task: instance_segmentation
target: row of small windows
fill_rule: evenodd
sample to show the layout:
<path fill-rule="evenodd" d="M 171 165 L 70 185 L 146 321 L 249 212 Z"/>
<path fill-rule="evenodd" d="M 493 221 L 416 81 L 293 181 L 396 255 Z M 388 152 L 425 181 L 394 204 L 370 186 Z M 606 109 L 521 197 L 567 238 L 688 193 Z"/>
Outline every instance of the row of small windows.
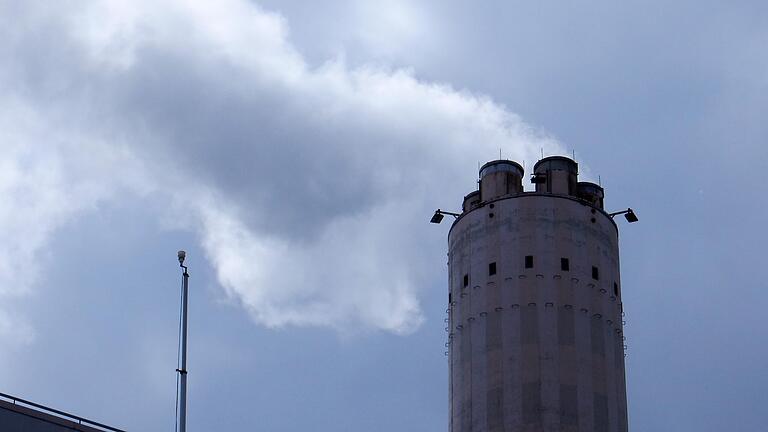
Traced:
<path fill-rule="evenodd" d="M 560 266 L 562 271 L 570 271 L 570 264 L 568 258 L 561 258 L 560 262 Z M 530 256 L 525 256 L 525 268 L 534 268 L 534 257 L 529 255 Z M 599 281 L 599 272 L 597 267 L 593 266 L 592 269 L 592 278 Z"/>
<path fill-rule="evenodd" d="M 524 267 L 527 269 L 534 268 L 534 258 L 531 254 L 524 257 Z M 560 265 L 562 271 L 570 271 L 570 264 L 568 258 L 561 258 Z M 488 272 L 489 276 L 497 275 L 497 265 L 495 261 L 488 264 Z M 599 270 L 597 266 L 592 266 L 591 273 L 592 279 L 599 280 Z M 463 277 L 463 286 L 465 287 L 469 285 L 469 275 L 465 274 Z M 614 281 L 614 294 L 618 296 L 618 285 Z"/>
<path fill-rule="evenodd" d="M 527 269 L 534 268 L 534 257 L 530 255 L 525 256 L 524 263 L 524 267 Z M 570 266 L 568 258 L 561 258 L 561 271 L 570 271 Z M 489 275 L 494 275 L 497 273 L 497 269 L 496 262 L 490 262 L 489 265 Z M 592 266 L 592 278 L 599 281 L 599 270 L 597 266 Z M 465 287 L 468 283 L 468 275 L 464 276 Z"/>

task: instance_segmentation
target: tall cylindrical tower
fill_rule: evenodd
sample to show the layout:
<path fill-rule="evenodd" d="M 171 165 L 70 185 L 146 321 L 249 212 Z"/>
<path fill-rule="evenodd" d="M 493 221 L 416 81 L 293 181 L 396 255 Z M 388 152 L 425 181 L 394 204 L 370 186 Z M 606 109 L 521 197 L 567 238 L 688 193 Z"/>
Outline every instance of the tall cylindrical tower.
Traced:
<path fill-rule="evenodd" d="M 522 192 L 523 168 L 515 162 L 499 160 L 486 163 L 480 170 L 479 190 L 465 196 L 462 210 L 449 232 L 449 306 L 450 432 L 585 431 L 610 432 L 627 431 L 627 416 L 622 309 L 617 226 L 603 208 L 603 189 L 594 183 L 578 182 L 576 161 L 558 156 L 541 159 L 534 167 L 535 192 Z"/>

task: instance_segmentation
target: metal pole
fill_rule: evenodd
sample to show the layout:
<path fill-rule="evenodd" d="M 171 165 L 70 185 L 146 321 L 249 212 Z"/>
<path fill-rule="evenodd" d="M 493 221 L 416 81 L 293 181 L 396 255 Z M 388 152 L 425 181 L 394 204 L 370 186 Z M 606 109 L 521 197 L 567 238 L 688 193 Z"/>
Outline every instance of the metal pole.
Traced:
<path fill-rule="evenodd" d="M 186 266 L 182 265 L 185 255 L 180 250 L 179 255 L 180 266 L 183 270 L 182 303 L 181 320 L 180 363 L 180 368 L 176 370 L 180 374 L 179 415 L 179 432 L 186 432 L 186 402 L 187 380 L 186 358 L 187 354 L 187 339 L 188 293 L 188 283 L 189 275 Z"/>

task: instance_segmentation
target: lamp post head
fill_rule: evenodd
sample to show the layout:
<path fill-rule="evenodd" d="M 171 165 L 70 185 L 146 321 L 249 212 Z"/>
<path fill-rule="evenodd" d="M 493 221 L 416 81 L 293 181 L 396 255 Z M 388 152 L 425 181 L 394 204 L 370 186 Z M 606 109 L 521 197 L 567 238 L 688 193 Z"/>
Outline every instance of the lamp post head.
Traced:
<path fill-rule="evenodd" d="M 625 214 L 625 219 L 630 223 L 637 222 L 639 219 L 631 208 L 629 208 Z"/>
<path fill-rule="evenodd" d="M 439 209 L 434 213 L 430 221 L 432 223 L 439 224 L 443 220 L 444 216 Z"/>
<path fill-rule="evenodd" d="M 638 221 L 639 220 L 637 216 L 631 208 L 629 208 L 626 210 L 608 214 L 609 218 L 613 218 L 618 215 L 623 214 L 625 218 L 629 223 L 633 223 Z"/>
<path fill-rule="evenodd" d="M 186 253 L 184 250 L 180 250 L 177 254 L 180 265 L 183 265 L 186 255 Z"/>

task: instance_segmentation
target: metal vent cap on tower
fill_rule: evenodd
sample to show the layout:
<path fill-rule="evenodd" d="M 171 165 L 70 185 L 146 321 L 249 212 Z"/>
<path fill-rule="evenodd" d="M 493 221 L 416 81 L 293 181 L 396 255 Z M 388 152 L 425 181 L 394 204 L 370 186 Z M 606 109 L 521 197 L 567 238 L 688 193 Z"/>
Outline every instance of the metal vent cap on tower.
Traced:
<path fill-rule="evenodd" d="M 521 177 L 523 176 L 524 170 L 522 166 L 516 162 L 509 160 L 495 160 L 486 163 L 480 168 L 479 175 L 481 179 L 487 175 L 492 173 L 499 172 L 512 172 L 516 174 Z"/>
<path fill-rule="evenodd" d="M 536 192 L 543 192 L 575 196 L 577 195 L 577 188 L 578 164 L 573 160 L 564 156 L 551 156 L 539 160 L 534 166 L 534 182 L 536 185 Z"/>
<path fill-rule="evenodd" d="M 480 201 L 486 201 L 506 195 L 523 193 L 522 181 L 524 170 L 520 164 L 510 160 L 494 160 L 483 165 L 480 170 Z"/>
<path fill-rule="evenodd" d="M 590 182 L 577 182 L 577 196 L 582 199 L 588 202 L 592 205 L 602 209 L 604 208 L 603 202 L 604 200 L 604 189 L 600 185 Z"/>

